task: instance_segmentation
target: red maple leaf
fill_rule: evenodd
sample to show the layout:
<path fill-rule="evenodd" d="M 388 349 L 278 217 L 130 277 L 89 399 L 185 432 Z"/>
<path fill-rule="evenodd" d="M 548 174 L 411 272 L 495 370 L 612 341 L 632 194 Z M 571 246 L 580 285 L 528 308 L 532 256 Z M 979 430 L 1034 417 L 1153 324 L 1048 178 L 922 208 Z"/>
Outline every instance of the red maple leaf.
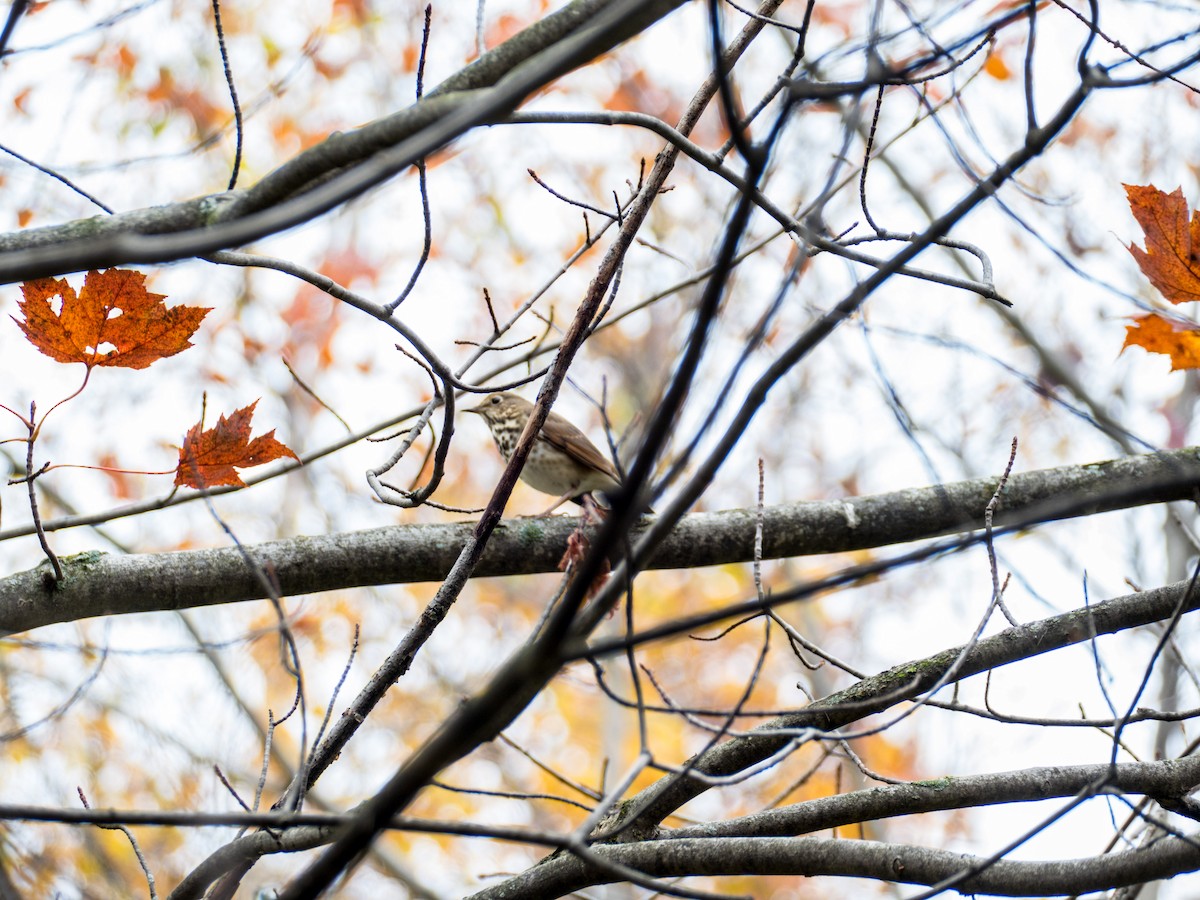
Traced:
<path fill-rule="evenodd" d="M 196 423 L 187 433 L 180 451 L 174 485 L 201 489 L 230 485 L 239 487 L 245 484 L 234 469 L 260 465 L 285 456 L 299 460 L 293 451 L 275 439 L 273 430 L 254 439 L 250 439 L 251 421 L 257 401 L 234 412 L 230 417 L 220 416 L 217 426 L 202 432 L 202 423 Z"/>
<path fill-rule="evenodd" d="M 64 363 L 82 362 L 90 369 L 96 366 L 112 366 L 143 369 L 159 359 L 174 355 L 192 346 L 190 339 L 210 309 L 180 305 L 169 308 L 162 302 L 166 296 L 148 292 L 144 285 L 145 275 L 135 270 L 110 269 L 105 271 L 89 271 L 79 295 L 65 279 L 43 278 L 22 284 L 23 300 L 18 302 L 25 321 L 14 318 L 27 337 L 42 353 Z M 56 313 L 49 301 L 61 296 L 61 311 Z"/>
<path fill-rule="evenodd" d="M 1187 204 L 1179 188 L 1169 195 L 1153 186 L 1125 185 L 1132 213 L 1144 231 L 1146 250 L 1131 244 L 1127 247 L 1145 275 L 1167 300 L 1174 304 L 1200 300 L 1200 210 L 1193 214 L 1189 220 Z"/>

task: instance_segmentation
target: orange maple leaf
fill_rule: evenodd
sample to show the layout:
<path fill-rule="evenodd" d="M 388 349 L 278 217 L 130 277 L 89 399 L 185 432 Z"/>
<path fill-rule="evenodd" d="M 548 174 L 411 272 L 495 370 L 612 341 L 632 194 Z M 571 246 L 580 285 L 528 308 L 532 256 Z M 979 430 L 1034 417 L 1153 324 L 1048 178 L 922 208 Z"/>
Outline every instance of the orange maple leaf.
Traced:
<path fill-rule="evenodd" d="M 63 363 L 81 362 L 90 369 L 95 366 L 112 366 L 143 369 L 159 359 L 174 355 L 191 346 L 190 339 L 210 309 L 182 305 L 169 308 L 162 303 L 166 296 L 147 292 L 144 273 L 133 270 L 88 271 L 82 291 L 78 295 L 65 279 L 42 278 L 22 284 L 23 299 L 18 303 L 25 321 L 14 318 L 29 340 L 44 354 Z M 49 302 L 54 297 L 62 297 L 61 312 L 56 313 Z"/>
<path fill-rule="evenodd" d="M 1193 214 L 1189 223 L 1187 204 L 1179 188 L 1169 195 L 1152 186 L 1125 185 L 1132 213 L 1144 231 L 1146 247 L 1144 251 L 1131 243 L 1128 247 L 1144 274 L 1168 301 L 1175 304 L 1200 300 L 1200 210 Z"/>
<path fill-rule="evenodd" d="M 274 430 L 250 440 L 251 422 L 257 401 L 236 411 L 227 419 L 223 414 L 214 428 L 202 432 L 202 422 L 192 426 L 187 433 L 180 451 L 174 485 L 202 489 L 228 485 L 245 486 L 235 469 L 260 465 L 286 456 L 298 460 L 293 451 L 275 439 Z"/>
<path fill-rule="evenodd" d="M 1171 357 L 1171 371 L 1200 368 L 1200 330 L 1175 323 L 1155 314 L 1133 318 L 1134 324 L 1127 327 L 1127 334 L 1122 349 L 1132 346 L 1140 346 L 1150 352 L 1161 353 Z"/>

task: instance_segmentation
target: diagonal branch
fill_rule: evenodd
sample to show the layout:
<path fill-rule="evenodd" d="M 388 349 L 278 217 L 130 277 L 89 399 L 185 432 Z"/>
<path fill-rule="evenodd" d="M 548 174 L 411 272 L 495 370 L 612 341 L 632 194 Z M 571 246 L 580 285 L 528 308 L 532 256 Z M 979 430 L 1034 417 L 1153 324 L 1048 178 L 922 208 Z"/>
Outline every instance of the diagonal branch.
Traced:
<path fill-rule="evenodd" d="M 955 681 L 1090 640 L 1099 635 L 1112 634 L 1168 618 L 1180 608 L 1184 613 L 1200 607 L 1200 596 L 1188 596 L 1189 582 L 1184 581 L 1154 589 L 1111 599 L 1104 602 L 1012 628 L 978 641 L 973 647 L 950 648 L 932 656 L 895 666 L 797 711 L 774 719 L 687 762 L 687 775 L 665 778 L 630 800 L 624 809 L 639 821 L 637 831 L 642 833 L 712 786 L 712 779 L 732 775 L 771 756 L 797 737 L 797 730 L 814 729 L 830 734 L 847 725 L 917 698 L 938 683 L 946 672 L 955 667 Z"/>

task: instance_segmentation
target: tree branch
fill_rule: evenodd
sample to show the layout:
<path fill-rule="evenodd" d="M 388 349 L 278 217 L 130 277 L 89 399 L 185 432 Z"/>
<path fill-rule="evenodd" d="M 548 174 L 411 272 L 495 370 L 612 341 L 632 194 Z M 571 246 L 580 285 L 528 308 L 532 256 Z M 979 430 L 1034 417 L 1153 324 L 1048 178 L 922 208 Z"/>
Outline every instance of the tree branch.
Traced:
<path fill-rule="evenodd" d="M 966 868 L 986 862 L 985 858 L 951 851 L 861 840 L 803 838 L 727 838 L 647 841 L 636 844 L 594 846 L 590 849 L 601 859 L 632 868 L 654 877 L 714 875 L 831 875 L 874 879 L 885 883 L 936 884 Z M 960 893 L 1037 897 L 1091 893 L 1200 870 L 1200 851 L 1193 842 L 1176 838 L 1165 838 L 1145 849 L 1088 858 L 1039 862 L 1000 860 L 987 865 L 979 874 L 955 886 Z M 548 861 L 499 886 L 472 895 L 478 900 L 555 898 L 609 880 L 600 870 L 568 855 Z"/>
<path fill-rule="evenodd" d="M 91 552 L 62 559 L 67 577 L 53 590 L 46 589 L 42 566 L 0 579 L 0 633 L 11 634 L 54 623 L 103 615 L 181 609 L 264 598 L 261 580 L 247 569 L 242 551 L 232 547 L 206 550 L 120 556 Z M 799 503 L 764 509 L 763 558 L 770 559 L 860 550 L 978 529 L 999 478 L 987 477 L 957 483 L 840 500 Z M 471 523 L 394 526 L 318 537 L 299 537 L 247 546 L 246 551 L 286 596 L 368 585 L 438 581 L 445 576 L 473 530 Z M 995 519 L 997 529 L 1195 497 L 1200 480 L 1200 457 L 1195 447 L 1084 465 L 1058 467 L 1011 476 Z M 686 515 L 653 556 L 647 568 L 664 570 L 752 561 L 756 515 L 749 509 Z M 503 520 L 473 574 L 477 577 L 555 572 L 579 520 L 568 516 Z"/>
<path fill-rule="evenodd" d="M 348 133 L 337 133 L 289 161 L 247 191 L 231 191 L 165 206 L 0 235 L 0 284 L 126 263 L 159 263 L 196 256 L 240 245 L 301 224 L 382 183 L 469 130 L 511 113 L 529 94 L 631 38 L 682 4 L 683 0 L 660 0 L 631 4 L 625 0 L 577 0 L 568 7 L 546 17 L 488 53 L 405 110 Z"/>
<path fill-rule="evenodd" d="M 780 837 L 801 835 L 836 827 L 885 818 L 930 812 L 1073 796 L 1096 784 L 1103 784 L 1105 793 L 1138 794 L 1166 800 L 1184 797 L 1200 783 L 1200 756 L 1136 763 L 1052 766 L 963 777 L 948 777 L 918 782 L 883 786 L 801 802 L 724 821 L 700 824 L 663 832 L 663 839 L 730 837 Z"/>
<path fill-rule="evenodd" d="M 626 820 L 636 823 L 636 830 L 643 834 L 688 801 L 707 791 L 713 780 L 741 772 L 783 750 L 789 742 L 802 740 L 801 731 L 813 730 L 829 736 L 849 724 L 917 698 L 941 682 L 948 671 L 954 666 L 954 682 L 1104 635 L 1134 628 L 1170 617 L 1181 607 L 1184 613 L 1200 607 L 1200 595 L 1189 595 L 1188 580 L 1117 598 L 1009 629 L 978 641 L 974 646 L 951 648 L 925 658 L 898 665 L 826 697 L 798 711 L 781 716 L 688 761 L 683 776 L 667 776 L 625 803 Z M 611 653 L 618 647 L 594 648 L 595 652 Z"/>

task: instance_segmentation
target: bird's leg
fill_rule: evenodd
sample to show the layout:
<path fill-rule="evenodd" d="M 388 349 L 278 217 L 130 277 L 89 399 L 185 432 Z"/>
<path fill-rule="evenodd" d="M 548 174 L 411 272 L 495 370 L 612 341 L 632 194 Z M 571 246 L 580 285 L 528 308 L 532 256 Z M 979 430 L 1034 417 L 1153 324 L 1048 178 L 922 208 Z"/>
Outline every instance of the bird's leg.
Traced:
<path fill-rule="evenodd" d="M 555 502 L 546 510 L 538 516 L 547 516 L 559 508 L 564 503 L 568 501 L 575 501 L 582 509 L 582 524 L 586 525 L 595 520 L 603 520 L 605 508 L 599 505 L 591 493 L 577 494 L 574 490 L 557 498 Z"/>
<path fill-rule="evenodd" d="M 539 517 L 548 516 L 560 507 L 566 502 L 573 499 L 573 491 L 556 498 L 558 499 L 548 508 L 539 514 Z"/>
<path fill-rule="evenodd" d="M 582 508 L 582 518 L 581 525 L 586 525 L 590 524 L 594 521 L 603 522 L 605 518 L 606 507 L 601 506 L 596 500 L 592 493 L 588 493 L 581 496 L 578 501 Z"/>

